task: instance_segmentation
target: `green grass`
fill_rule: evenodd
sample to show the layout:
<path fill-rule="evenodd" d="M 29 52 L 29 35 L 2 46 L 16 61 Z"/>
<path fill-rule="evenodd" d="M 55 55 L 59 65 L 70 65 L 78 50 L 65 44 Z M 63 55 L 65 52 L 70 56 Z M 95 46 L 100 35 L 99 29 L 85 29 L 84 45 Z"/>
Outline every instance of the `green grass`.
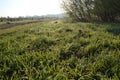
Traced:
<path fill-rule="evenodd" d="M 120 24 L 111 24 L 83 23 L 63 23 L 62 21 L 58 21 L 58 23 L 55 23 L 55 21 L 45 21 L 47 22 L 34 23 L 3 30 L 0 30 L 0 80 L 119 80 L 120 78 L 120 33 L 119 35 L 120 29 Z"/>

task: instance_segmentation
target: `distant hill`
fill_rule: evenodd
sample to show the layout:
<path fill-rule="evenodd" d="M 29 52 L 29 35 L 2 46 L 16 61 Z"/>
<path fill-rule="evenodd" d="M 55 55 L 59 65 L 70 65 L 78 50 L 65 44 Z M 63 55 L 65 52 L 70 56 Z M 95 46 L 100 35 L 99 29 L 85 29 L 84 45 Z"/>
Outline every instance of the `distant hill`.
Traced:
<path fill-rule="evenodd" d="M 38 16 L 38 15 L 31 16 L 27 16 L 27 18 L 40 19 L 60 19 L 65 17 L 66 15 L 62 13 L 60 14 L 50 14 Z"/>

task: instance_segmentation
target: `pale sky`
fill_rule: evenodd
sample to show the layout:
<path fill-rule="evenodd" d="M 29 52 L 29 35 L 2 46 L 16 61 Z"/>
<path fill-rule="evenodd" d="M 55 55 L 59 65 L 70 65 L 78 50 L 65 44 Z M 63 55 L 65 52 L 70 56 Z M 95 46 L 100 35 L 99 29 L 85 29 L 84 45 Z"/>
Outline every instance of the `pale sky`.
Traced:
<path fill-rule="evenodd" d="M 40 15 L 53 14 L 57 14 L 62 13 L 62 11 L 60 5 L 61 0 L 0 0 L 0 16 L 6 16 L 4 17 L 9 16 L 14 17 L 23 16 L 27 16 Z"/>

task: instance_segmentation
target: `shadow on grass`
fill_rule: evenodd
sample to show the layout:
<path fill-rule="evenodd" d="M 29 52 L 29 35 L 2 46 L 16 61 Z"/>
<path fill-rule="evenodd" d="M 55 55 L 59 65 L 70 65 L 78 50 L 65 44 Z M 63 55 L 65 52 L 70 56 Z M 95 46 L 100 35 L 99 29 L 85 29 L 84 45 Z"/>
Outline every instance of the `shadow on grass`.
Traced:
<path fill-rule="evenodd" d="M 102 25 L 104 25 L 107 32 L 112 33 L 112 34 L 118 36 L 116 35 L 120 35 L 120 23 L 108 23 L 110 24 L 106 23 L 104 24 Z"/>

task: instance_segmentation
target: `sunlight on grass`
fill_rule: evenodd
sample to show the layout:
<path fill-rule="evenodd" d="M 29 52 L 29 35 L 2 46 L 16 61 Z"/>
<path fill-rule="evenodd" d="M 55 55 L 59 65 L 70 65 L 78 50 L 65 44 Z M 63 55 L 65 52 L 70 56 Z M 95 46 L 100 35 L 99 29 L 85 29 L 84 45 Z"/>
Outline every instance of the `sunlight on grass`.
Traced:
<path fill-rule="evenodd" d="M 16 80 L 54 80 L 71 80 L 69 79 L 78 80 L 94 80 L 92 79 L 99 80 L 119 80 L 120 78 L 120 46 L 120 35 L 118 30 L 120 25 L 118 23 L 117 25 L 111 24 L 112 25 L 107 24 L 87 23 L 65 23 L 61 21 L 55 22 L 57 21 L 48 21 L 44 22 L 34 23 L 31 24 L 15 27 L 8 29 L 0 30 L 0 79 L 3 80 L 9 80 L 7 79 Z M 110 29 L 113 28 L 115 29 Z"/>

